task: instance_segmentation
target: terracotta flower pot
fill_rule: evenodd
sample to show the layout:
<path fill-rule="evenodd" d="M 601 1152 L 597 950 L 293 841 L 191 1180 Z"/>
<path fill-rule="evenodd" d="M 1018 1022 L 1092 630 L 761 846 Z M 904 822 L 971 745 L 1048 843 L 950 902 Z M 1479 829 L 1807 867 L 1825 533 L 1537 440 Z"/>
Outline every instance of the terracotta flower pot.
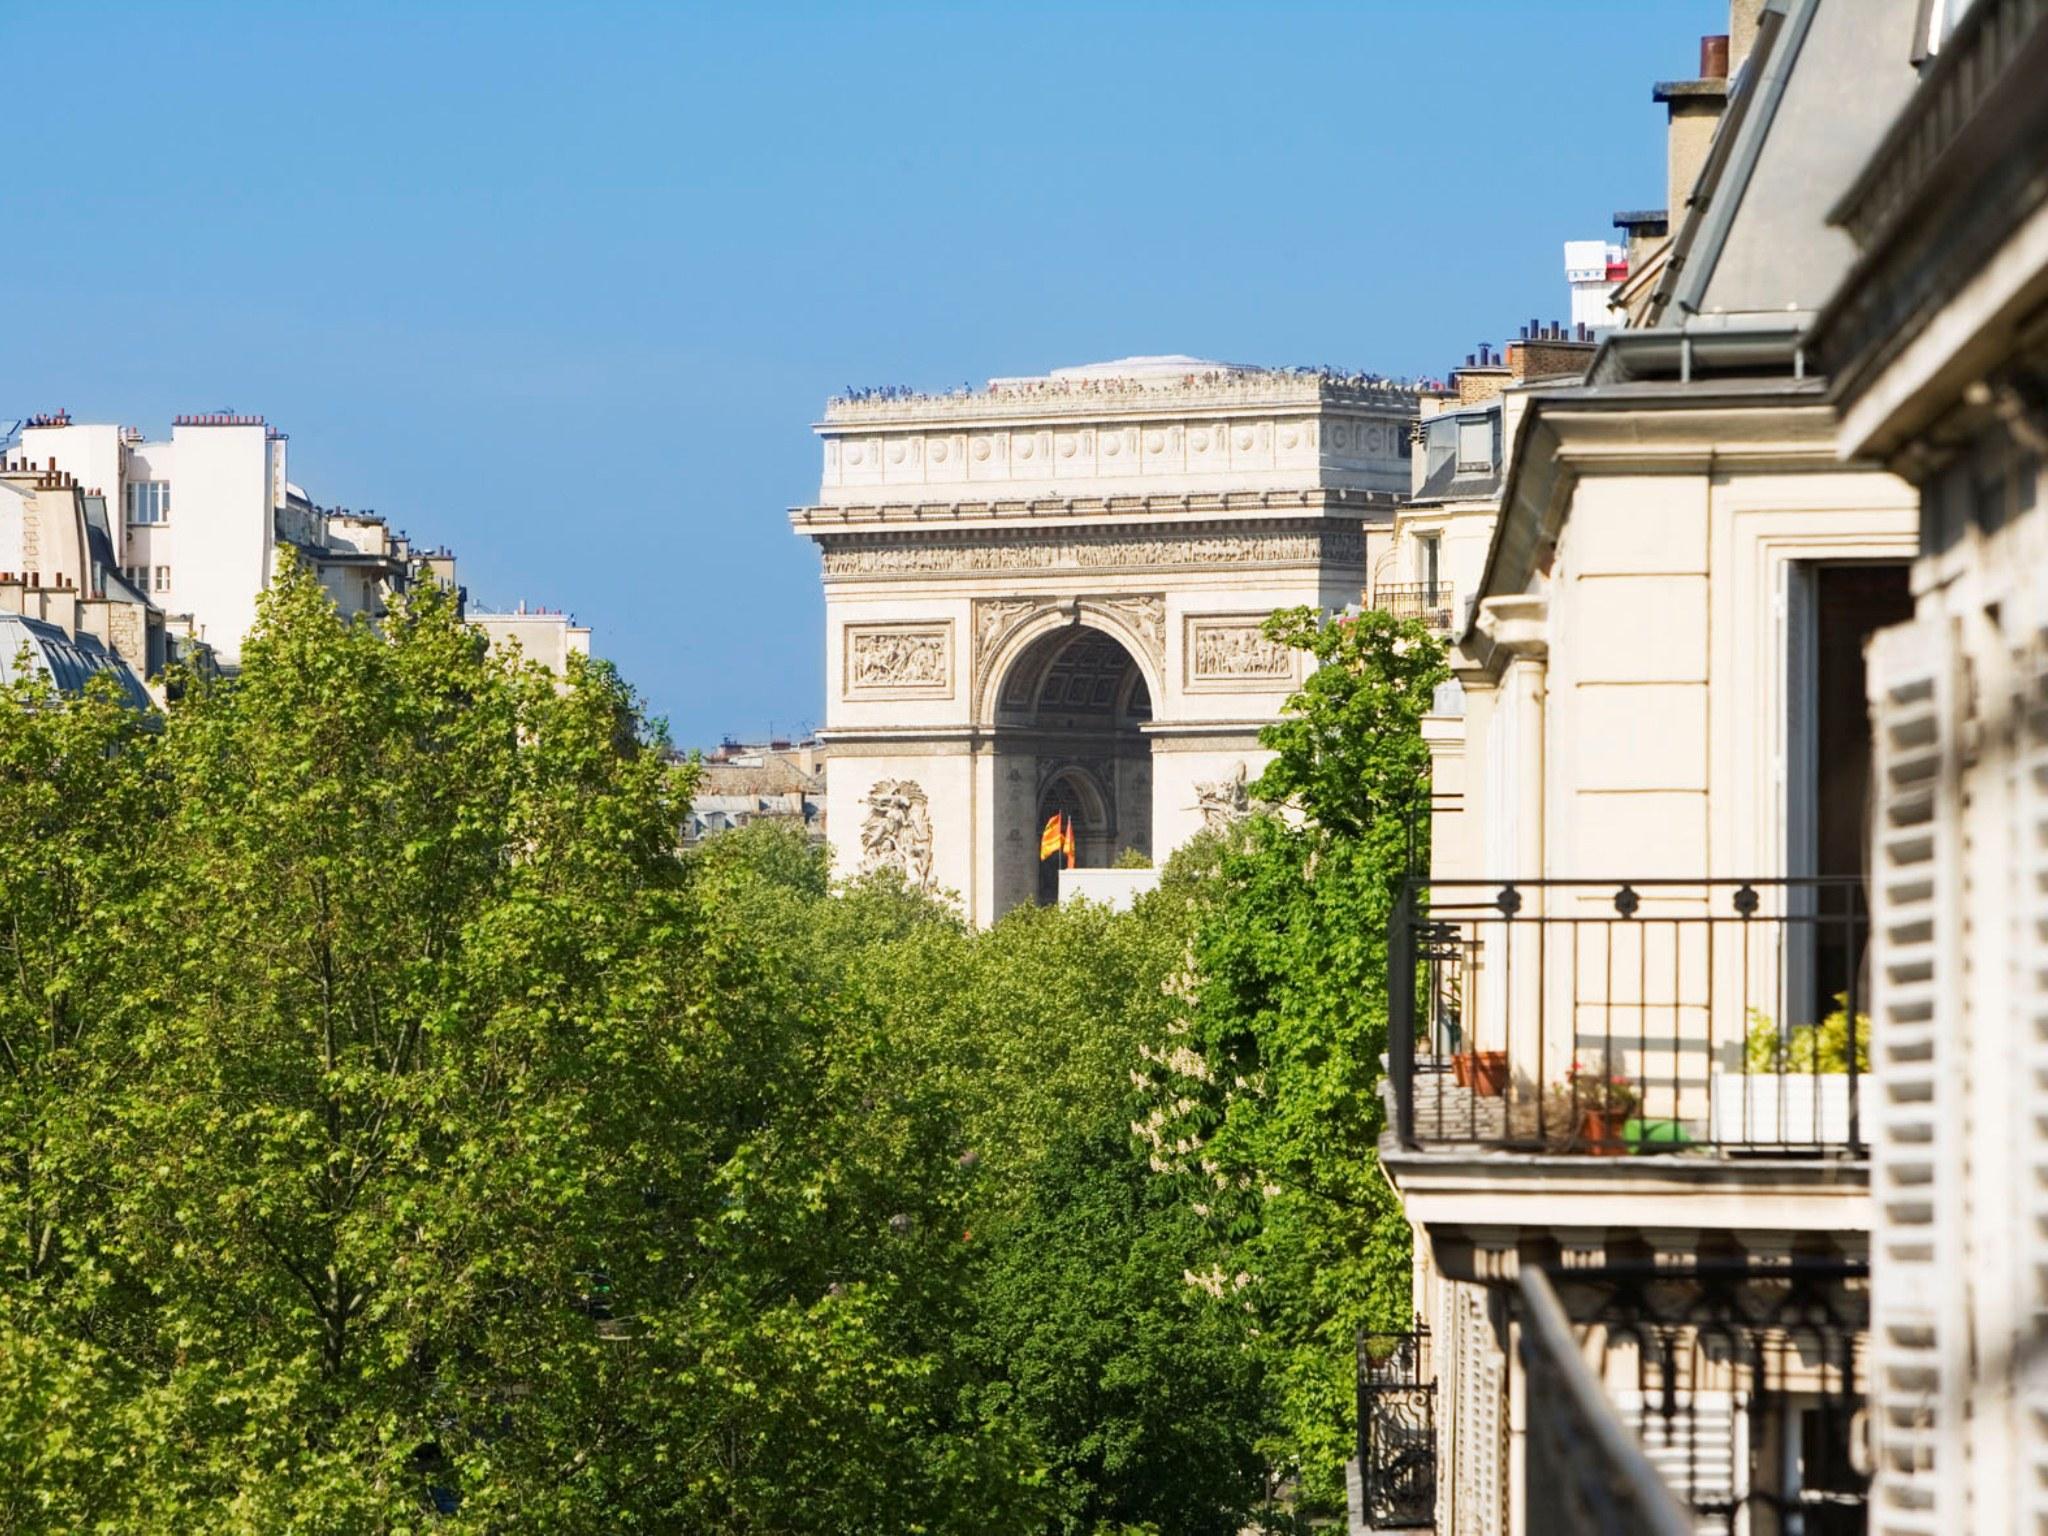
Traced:
<path fill-rule="evenodd" d="M 1629 1148 L 1625 1139 L 1625 1128 L 1630 1117 L 1630 1111 L 1621 1109 L 1587 1110 L 1582 1111 L 1579 1128 L 1579 1138 L 1582 1150 L 1591 1155 L 1610 1156 L 1627 1155 Z"/>
<path fill-rule="evenodd" d="M 1479 1097 L 1498 1098 L 1505 1094 L 1509 1078 L 1508 1057 L 1506 1051 L 1483 1051 L 1473 1053 L 1470 1070 L 1470 1085 Z"/>
<path fill-rule="evenodd" d="M 1472 1057 L 1470 1052 L 1453 1053 L 1452 1062 L 1455 1084 L 1461 1088 L 1471 1087 L 1471 1073 Z"/>

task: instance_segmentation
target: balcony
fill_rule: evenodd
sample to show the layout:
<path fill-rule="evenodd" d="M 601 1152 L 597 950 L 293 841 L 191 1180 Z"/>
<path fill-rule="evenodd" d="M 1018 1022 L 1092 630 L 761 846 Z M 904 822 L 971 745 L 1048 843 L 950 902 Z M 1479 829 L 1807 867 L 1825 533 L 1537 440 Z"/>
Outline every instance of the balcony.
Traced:
<path fill-rule="evenodd" d="M 1864 1156 L 1868 915 L 1860 879 L 1449 882 L 1410 881 L 1397 902 L 1389 933 L 1389 1080 L 1395 1136 L 1402 1148 L 1596 1156 L 1727 1155 L 1812 1158 Z"/>
<path fill-rule="evenodd" d="M 1419 619 L 1434 632 L 1448 633 L 1453 626 L 1454 612 L 1453 590 L 1449 583 L 1431 583 L 1382 584 L 1374 588 L 1372 606 L 1397 618 Z"/>
<path fill-rule="evenodd" d="M 1363 1522 L 1371 1530 L 1435 1529 L 1437 1488 L 1436 1380 L 1431 1360 L 1429 1331 L 1419 1326 L 1409 1333 L 1360 1333 L 1357 1344 L 1357 1454 Z"/>

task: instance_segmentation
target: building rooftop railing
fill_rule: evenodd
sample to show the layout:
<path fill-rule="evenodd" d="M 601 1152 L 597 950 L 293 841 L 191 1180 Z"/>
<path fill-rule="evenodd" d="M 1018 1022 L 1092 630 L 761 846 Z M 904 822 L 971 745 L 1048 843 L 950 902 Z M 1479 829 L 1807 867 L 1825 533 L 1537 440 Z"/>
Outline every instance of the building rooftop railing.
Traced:
<path fill-rule="evenodd" d="M 1445 632 L 1452 628 L 1455 612 L 1453 589 L 1449 583 L 1380 584 L 1374 588 L 1372 606 L 1395 617 L 1420 619 L 1433 630 Z"/>
<path fill-rule="evenodd" d="M 1650 879 L 1603 881 L 1409 882 L 1397 902 L 1389 930 L 1389 1071 L 1397 1137 L 1409 1149 L 1465 1148 L 1604 1156 L 1736 1152 L 1784 1156 L 1863 1155 L 1865 1078 L 1868 1070 L 1868 912 L 1860 879 L 1805 879 Z"/>

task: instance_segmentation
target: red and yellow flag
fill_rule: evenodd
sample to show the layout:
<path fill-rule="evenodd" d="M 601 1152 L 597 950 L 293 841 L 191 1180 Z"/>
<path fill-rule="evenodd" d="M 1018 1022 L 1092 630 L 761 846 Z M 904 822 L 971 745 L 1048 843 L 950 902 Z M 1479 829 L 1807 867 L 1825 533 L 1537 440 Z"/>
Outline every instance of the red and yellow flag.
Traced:
<path fill-rule="evenodd" d="M 1059 854 L 1065 845 L 1062 829 L 1063 819 L 1061 813 L 1056 812 L 1051 815 L 1041 835 L 1040 856 L 1041 860 Z"/>
<path fill-rule="evenodd" d="M 1065 818 L 1062 846 L 1066 862 L 1066 868 L 1070 870 L 1076 868 L 1076 841 L 1071 818 Z"/>

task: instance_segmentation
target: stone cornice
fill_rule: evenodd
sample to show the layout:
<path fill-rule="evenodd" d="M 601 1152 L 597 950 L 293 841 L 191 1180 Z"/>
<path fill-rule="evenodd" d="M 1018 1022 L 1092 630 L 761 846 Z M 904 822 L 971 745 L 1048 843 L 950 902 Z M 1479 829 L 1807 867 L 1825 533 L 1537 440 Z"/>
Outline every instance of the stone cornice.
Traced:
<path fill-rule="evenodd" d="M 1702 470 L 1711 467 L 1839 467 L 1835 446 L 1836 415 L 1826 400 L 1810 389 L 1791 396 L 1773 395 L 1753 403 L 1728 401 L 1675 406 L 1667 399 L 1589 401 L 1582 407 L 1567 398 L 1542 403 L 1541 416 L 1552 437 L 1556 456 L 1582 472 L 1644 468 L 1661 471 Z"/>
<path fill-rule="evenodd" d="M 1000 524 L 1006 527 L 1067 527 L 1083 523 L 1125 526 L 1171 518 L 1180 523 L 1221 518 L 1242 521 L 1247 513 L 1269 512 L 1298 517 L 1304 513 L 1351 517 L 1390 516 L 1403 499 L 1391 493 L 1330 487 L 1310 489 L 1116 497 L 1047 497 L 939 502 L 903 502 L 860 505 L 814 505 L 791 508 L 789 516 L 793 529 L 817 537 L 837 531 L 866 531 L 889 527 L 938 530 Z"/>
<path fill-rule="evenodd" d="M 1522 593 L 1488 598 L 1479 607 L 1477 625 L 1490 639 L 1495 651 L 1511 657 L 1522 657 L 1539 661 L 1546 659 L 1548 650 L 1547 595 L 1540 593 Z"/>
<path fill-rule="evenodd" d="M 952 394 L 911 394 L 830 401 L 814 430 L 822 434 L 881 425 L 925 425 L 942 427 L 966 421 L 1132 418 L 1159 415 L 1230 413 L 1248 409 L 1341 407 L 1415 414 L 1419 395 L 1412 386 L 1386 379 L 1276 370 L 1200 373 L 1165 383 L 1127 378 L 1051 380 Z"/>
<path fill-rule="evenodd" d="M 1587 473 L 1704 473 L 1716 469 L 1836 471 L 1842 469 L 1835 447 L 1836 415 L 1817 382 L 1786 381 L 1757 386 L 1675 385 L 1593 387 L 1531 396 L 1511 451 L 1509 472 L 1479 587 L 1481 597 L 1523 593 L 1544 563 L 1562 530 L 1578 480 Z M 1489 669 L 1495 665 L 1490 641 L 1473 629 L 1463 642 Z"/>

